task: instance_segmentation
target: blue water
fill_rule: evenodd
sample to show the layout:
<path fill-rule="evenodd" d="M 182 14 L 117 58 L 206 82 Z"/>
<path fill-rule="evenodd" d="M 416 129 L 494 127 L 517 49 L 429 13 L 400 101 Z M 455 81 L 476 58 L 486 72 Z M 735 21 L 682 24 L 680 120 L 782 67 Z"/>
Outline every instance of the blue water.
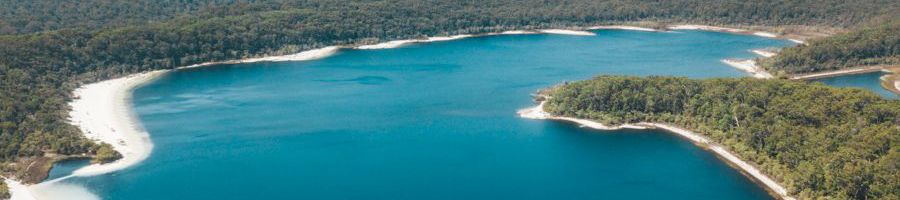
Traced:
<path fill-rule="evenodd" d="M 333 56 L 315 61 L 226 65 L 177 71 L 135 91 L 134 105 L 156 148 L 147 160 L 131 168 L 109 175 L 70 179 L 65 182 L 82 185 L 104 199 L 532 199 L 772 199 L 765 190 L 711 154 L 672 134 L 651 130 L 596 131 L 560 122 L 519 119 L 516 110 L 532 106 L 530 92 L 565 81 L 586 79 L 601 74 L 638 75 L 673 75 L 697 78 L 716 77 L 739 77 L 745 74 L 718 61 L 724 58 L 753 58 L 748 49 L 787 46 L 788 42 L 749 36 L 709 32 L 659 33 L 609 30 L 597 32 L 599 36 L 531 35 L 490 36 L 380 50 L 344 50 Z"/>
<path fill-rule="evenodd" d="M 896 99 L 900 98 L 900 96 L 888 90 L 881 86 L 881 82 L 879 78 L 885 74 L 884 72 L 876 72 L 872 73 L 855 74 L 839 76 L 835 77 L 830 77 L 814 80 L 824 83 L 828 85 L 839 87 L 854 88 L 859 88 L 867 90 L 872 91 L 886 98 L 891 99 Z"/>

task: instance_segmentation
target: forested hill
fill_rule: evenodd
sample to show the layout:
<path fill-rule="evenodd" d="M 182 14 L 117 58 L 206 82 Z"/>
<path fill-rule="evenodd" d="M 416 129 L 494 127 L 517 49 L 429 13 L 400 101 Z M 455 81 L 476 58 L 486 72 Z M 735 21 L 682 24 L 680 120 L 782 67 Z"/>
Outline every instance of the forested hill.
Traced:
<path fill-rule="evenodd" d="M 657 122 L 674 124 L 700 133 L 731 150 L 742 158 L 753 162 L 764 172 L 780 182 L 794 196 L 803 199 L 900 199 L 900 167 L 900 101 L 884 100 L 874 93 L 860 89 L 839 89 L 821 84 L 782 80 L 761 80 L 752 78 L 692 80 L 684 78 L 660 77 L 643 78 L 612 76 L 601 76 L 590 80 L 580 81 L 558 87 L 548 93 L 552 97 L 545 106 L 548 111 L 558 115 L 590 119 L 609 124 L 644 122 Z"/>
<path fill-rule="evenodd" d="M 801 45 L 783 49 L 776 56 L 762 61 L 761 66 L 776 74 L 786 75 L 835 70 L 864 66 L 885 65 L 900 65 L 900 9 L 895 18 L 877 19 L 849 32 L 810 41 L 807 45 Z"/>
<path fill-rule="evenodd" d="M 863 20 L 889 12 L 898 6 L 895 0 L 863 0 L 855 1 L 833 0 L 764 0 L 750 1 L 728 0 L 687 0 L 665 1 L 621 0 L 602 1 L 580 0 L 554 1 L 530 0 L 443 1 L 426 1 L 416 0 L 394 1 L 371 1 L 349 0 L 324 1 L 306 0 L 245 0 L 241 1 L 227 0 L 132 0 L 128 1 L 114 0 L 0 0 L 0 30 L 0 34 L 22 34 L 71 28 L 98 29 L 164 21 L 180 17 L 200 17 L 204 18 L 234 16 L 258 12 L 298 9 L 309 9 L 347 12 L 356 9 L 388 11 L 400 11 L 404 7 L 416 7 L 428 9 L 436 14 L 430 16 L 416 15 L 412 12 L 406 12 L 410 16 L 435 18 L 441 14 L 462 13 L 486 15 L 487 19 L 504 16 L 513 18 L 529 16 L 546 15 L 556 19 L 592 21 L 601 20 L 639 20 L 672 21 L 735 25 L 739 24 L 792 25 L 822 25 L 843 27 L 854 25 Z M 450 20 L 460 16 L 445 16 Z M 394 9 L 384 8 L 399 7 Z"/>
<path fill-rule="evenodd" d="M 329 1 L 248 1 L 220 4 L 215 1 L 67 1 L 38 0 L 34 1 L 0 0 L 0 32 L 7 34 L 0 36 L 0 162 L 8 162 L 25 157 L 43 156 L 48 153 L 67 154 L 93 153 L 98 147 L 83 138 L 78 129 L 66 122 L 70 92 L 81 83 L 101 80 L 154 69 L 167 69 L 209 61 L 220 61 L 272 54 L 286 54 L 331 45 L 362 43 L 423 36 L 490 32 L 514 29 L 579 26 L 635 21 L 649 21 L 727 25 L 802 25 L 847 27 L 868 19 L 896 11 L 900 6 L 893 0 L 872 0 L 854 1 L 832 0 L 763 0 L 759 1 L 715 0 L 644 1 L 634 0 L 593 1 L 585 0 L 555 1 L 533 0 L 439 1 L 400 0 L 382 1 L 333 0 Z M 21 165 L 4 165 L 3 172 L 21 170 Z"/>

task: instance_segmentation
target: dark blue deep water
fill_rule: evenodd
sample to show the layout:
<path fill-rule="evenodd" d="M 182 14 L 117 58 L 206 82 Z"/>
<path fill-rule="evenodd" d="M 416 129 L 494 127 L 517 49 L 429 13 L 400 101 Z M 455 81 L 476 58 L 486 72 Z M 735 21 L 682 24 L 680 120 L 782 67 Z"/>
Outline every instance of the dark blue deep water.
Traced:
<path fill-rule="evenodd" d="M 609 199 L 772 199 L 765 190 L 709 153 L 672 134 L 650 130 L 595 131 L 560 122 L 521 119 L 515 111 L 532 106 L 530 92 L 562 82 L 586 79 L 603 74 L 630 75 L 671 75 L 697 78 L 746 76 L 741 72 L 719 62 L 724 58 L 751 58 L 750 49 L 791 45 L 787 42 L 750 36 L 708 32 L 684 31 L 676 33 L 613 31 L 598 31 L 598 36 L 532 35 L 491 36 L 378 50 L 343 50 L 331 57 L 315 61 L 226 65 L 177 71 L 135 91 L 133 102 L 144 126 L 149 132 L 156 147 L 149 159 L 131 168 L 109 175 L 65 180 L 83 186 L 103 199 L 142 200 L 177 199 Z"/>

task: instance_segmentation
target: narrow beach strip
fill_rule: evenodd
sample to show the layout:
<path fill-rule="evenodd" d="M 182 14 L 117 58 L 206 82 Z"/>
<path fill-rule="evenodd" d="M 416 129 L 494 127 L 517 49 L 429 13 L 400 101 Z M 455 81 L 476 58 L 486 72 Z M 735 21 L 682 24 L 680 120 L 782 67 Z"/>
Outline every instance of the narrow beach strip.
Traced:
<path fill-rule="evenodd" d="M 354 49 L 382 49 L 397 48 L 406 45 L 414 43 L 418 43 L 433 42 L 454 40 L 458 39 L 467 38 L 475 35 L 464 34 L 462 35 L 446 36 L 430 37 L 423 39 L 415 39 L 397 40 L 391 41 L 375 44 L 367 45 L 363 45 L 355 47 Z"/>
<path fill-rule="evenodd" d="M 884 70 L 884 66 L 868 66 L 866 67 L 861 67 L 829 71 L 796 75 L 795 75 L 790 79 L 799 80 L 806 80 L 824 78 L 844 75 L 851 74 L 857 74 L 875 72 Z"/>
<path fill-rule="evenodd" d="M 589 31 L 572 30 L 562 29 L 542 29 L 537 31 L 541 33 L 552 34 L 570 35 L 579 36 L 594 36 L 597 34 Z"/>
<path fill-rule="evenodd" d="M 651 28 L 647 28 L 634 26 L 614 25 L 610 25 L 606 26 L 596 26 L 588 28 L 588 30 L 626 30 L 637 31 L 656 32 L 662 32 L 665 30 L 660 30 Z"/>
<path fill-rule="evenodd" d="M 724 59 L 720 61 L 737 69 L 750 73 L 753 77 L 763 79 L 770 79 L 775 77 L 757 65 L 755 60 L 751 59 Z"/>
<path fill-rule="evenodd" d="M 778 54 L 777 53 L 777 52 L 772 51 L 763 49 L 753 49 L 755 50 L 751 50 L 751 52 L 763 57 L 767 58 L 772 57 Z"/>
<path fill-rule="evenodd" d="M 723 32 L 743 34 L 749 34 L 762 37 L 772 38 L 776 38 L 779 36 L 773 33 L 761 31 L 752 31 L 743 29 L 712 26 L 702 25 L 674 25 L 667 28 L 674 30 L 703 30 L 710 31 Z"/>
<path fill-rule="evenodd" d="M 787 190 L 775 181 L 764 174 L 753 165 L 739 158 L 725 148 L 713 142 L 707 138 L 697 133 L 681 128 L 667 124 L 643 122 L 635 124 L 625 124 L 617 126 L 610 126 L 590 120 L 567 117 L 554 116 L 543 109 L 546 101 L 541 101 L 537 106 L 530 108 L 523 109 L 518 111 L 519 117 L 531 119 L 567 121 L 577 123 L 582 127 L 587 127 L 595 129 L 604 130 L 633 129 L 652 129 L 656 128 L 665 130 L 683 137 L 700 146 L 706 146 L 714 153 L 740 170 L 753 178 L 779 197 L 786 200 L 796 200 L 787 194 Z"/>

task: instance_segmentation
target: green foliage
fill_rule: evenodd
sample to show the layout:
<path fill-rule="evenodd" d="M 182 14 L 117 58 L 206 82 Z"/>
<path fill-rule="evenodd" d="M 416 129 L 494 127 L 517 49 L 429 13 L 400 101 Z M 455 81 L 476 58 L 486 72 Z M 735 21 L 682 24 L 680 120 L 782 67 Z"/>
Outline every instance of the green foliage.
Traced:
<path fill-rule="evenodd" d="M 0 178 L 0 199 L 9 199 L 11 196 L 9 189 L 5 182 L 2 179 L 4 178 Z"/>
<path fill-rule="evenodd" d="M 611 76 L 601 76 L 591 80 L 575 82 L 553 89 L 550 93 L 551 99 L 546 105 L 547 111 L 559 115 L 591 119 L 610 124 L 630 123 L 647 121 L 673 124 L 694 130 L 727 147 L 743 158 L 757 164 L 761 170 L 779 180 L 792 193 L 803 199 L 825 198 L 844 199 L 896 199 L 900 192 L 900 147 L 900 101 L 883 99 L 875 93 L 858 89 L 838 89 L 821 84 L 779 80 L 739 79 L 725 78 L 701 80 L 667 77 L 650 77 L 646 78 Z"/>
<path fill-rule="evenodd" d="M 98 146 L 100 147 L 95 151 L 95 156 L 92 160 L 93 163 L 108 163 L 119 159 L 123 157 L 122 156 L 119 152 L 115 151 L 111 145 L 104 143 Z"/>
<path fill-rule="evenodd" d="M 877 20 L 862 28 L 822 39 L 810 41 L 808 45 L 801 45 L 784 49 L 774 57 L 762 60 L 761 65 L 769 71 L 779 74 L 794 74 L 843 69 L 853 67 L 879 65 L 895 65 L 900 64 L 900 16 L 891 19 Z"/>

